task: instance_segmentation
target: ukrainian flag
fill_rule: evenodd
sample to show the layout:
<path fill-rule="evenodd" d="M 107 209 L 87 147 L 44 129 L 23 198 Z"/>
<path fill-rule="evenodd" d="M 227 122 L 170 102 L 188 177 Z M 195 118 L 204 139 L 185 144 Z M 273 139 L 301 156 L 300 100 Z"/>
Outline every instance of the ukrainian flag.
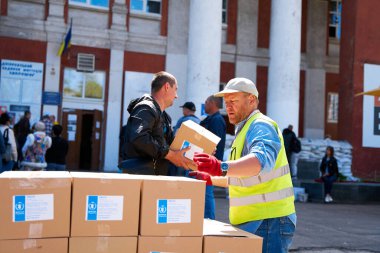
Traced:
<path fill-rule="evenodd" d="M 59 56 L 61 56 L 66 50 L 68 48 L 71 46 L 72 28 L 72 20 L 71 18 L 70 27 L 66 34 L 64 39 L 61 44 L 60 48 L 57 54 Z"/>

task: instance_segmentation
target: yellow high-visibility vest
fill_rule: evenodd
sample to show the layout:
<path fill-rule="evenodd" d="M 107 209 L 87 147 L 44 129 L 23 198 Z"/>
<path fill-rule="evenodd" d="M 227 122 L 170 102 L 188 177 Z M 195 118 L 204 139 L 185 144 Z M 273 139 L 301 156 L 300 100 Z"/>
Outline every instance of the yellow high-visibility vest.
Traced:
<path fill-rule="evenodd" d="M 246 123 L 232 144 L 232 148 L 229 160 L 235 160 L 240 158 L 243 148 L 247 132 L 252 122 L 258 119 L 268 122 L 275 127 L 281 142 L 281 148 L 277 158 L 273 169 L 269 172 L 260 172 L 257 176 L 247 177 L 228 177 L 229 188 L 230 208 L 229 216 L 231 224 L 236 225 L 251 221 L 287 216 L 295 212 L 293 187 L 290 174 L 290 170 L 285 151 L 282 134 L 276 122 L 259 112 L 252 116 Z"/>

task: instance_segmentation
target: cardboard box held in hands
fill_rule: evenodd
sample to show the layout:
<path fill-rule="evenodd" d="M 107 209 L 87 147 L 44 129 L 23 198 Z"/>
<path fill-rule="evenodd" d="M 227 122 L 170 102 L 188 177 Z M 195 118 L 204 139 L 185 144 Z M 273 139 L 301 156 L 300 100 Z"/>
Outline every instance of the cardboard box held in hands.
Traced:
<path fill-rule="evenodd" d="M 188 159 L 192 160 L 195 152 L 202 153 L 212 154 L 216 148 L 216 147 L 220 140 L 220 138 L 205 128 L 194 122 L 190 120 L 186 120 L 188 121 L 183 122 L 180 127 L 177 133 L 175 138 L 170 147 L 173 150 L 180 150 L 189 146 L 192 148 L 184 154 Z M 194 167 L 193 170 L 196 170 L 196 167 Z"/>

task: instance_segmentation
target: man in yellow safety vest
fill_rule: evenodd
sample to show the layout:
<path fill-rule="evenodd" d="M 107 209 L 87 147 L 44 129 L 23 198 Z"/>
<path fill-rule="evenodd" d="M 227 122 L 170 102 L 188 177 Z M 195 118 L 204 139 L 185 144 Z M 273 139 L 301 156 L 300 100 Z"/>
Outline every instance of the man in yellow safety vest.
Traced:
<path fill-rule="evenodd" d="M 213 185 L 229 187 L 230 208 L 229 213 L 231 223 L 244 230 L 255 234 L 264 238 L 263 245 L 263 252 L 271 252 L 276 253 L 288 251 L 295 231 L 296 219 L 293 188 L 281 130 L 275 121 L 264 115 L 258 109 L 259 100 L 257 88 L 251 80 L 244 78 L 234 78 L 228 82 L 224 90 L 214 95 L 224 97 L 226 109 L 230 123 L 235 124 L 235 137 L 228 162 L 222 162 L 207 154 L 199 153 L 193 157 L 198 166 L 198 178 L 206 178 L 211 174 Z"/>

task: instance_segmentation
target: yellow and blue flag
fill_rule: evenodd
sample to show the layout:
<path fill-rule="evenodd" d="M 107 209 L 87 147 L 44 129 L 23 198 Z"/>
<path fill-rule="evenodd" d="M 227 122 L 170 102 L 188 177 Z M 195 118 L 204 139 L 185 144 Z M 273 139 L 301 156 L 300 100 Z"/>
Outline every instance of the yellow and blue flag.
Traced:
<path fill-rule="evenodd" d="M 59 56 L 61 56 L 71 45 L 72 29 L 72 20 L 71 18 L 70 27 L 65 36 L 63 41 L 62 42 L 59 50 L 57 54 Z"/>

